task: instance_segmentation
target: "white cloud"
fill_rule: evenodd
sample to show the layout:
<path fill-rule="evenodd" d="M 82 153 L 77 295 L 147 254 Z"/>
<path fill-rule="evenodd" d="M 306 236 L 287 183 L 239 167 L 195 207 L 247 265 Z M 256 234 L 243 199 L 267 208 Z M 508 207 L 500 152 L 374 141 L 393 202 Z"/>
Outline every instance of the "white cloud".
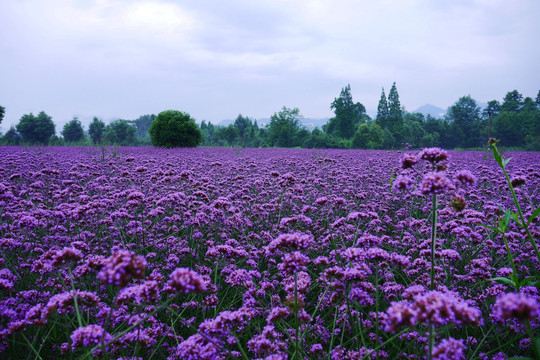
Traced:
<path fill-rule="evenodd" d="M 396 81 L 403 104 L 412 109 L 427 102 L 444 107 L 468 93 L 482 101 L 503 97 L 506 92 L 516 88 L 527 96 L 535 96 L 540 79 L 537 67 L 540 55 L 535 36 L 540 30 L 536 17 L 540 9 L 540 3 L 534 0 L 507 1 L 499 0 L 454 1 L 430 0 L 341 0 L 331 1 L 309 0 L 230 0 L 226 1 L 106 0 L 21 0 L 0 3 L 0 101 L 7 107 L 6 120 L 14 123 L 25 112 L 46 110 L 60 120 L 83 113 L 108 117 L 136 117 L 142 113 L 160 111 L 163 106 L 186 106 L 196 118 L 214 120 L 235 116 L 234 111 L 257 117 L 266 117 L 283 105 L 300 107 L 302 112 L 311 116 L 330 116 L 329 104 L 343 86 L 351 82 L 354 98 L 375 109 L 382 85 L 388 88 Z"/>

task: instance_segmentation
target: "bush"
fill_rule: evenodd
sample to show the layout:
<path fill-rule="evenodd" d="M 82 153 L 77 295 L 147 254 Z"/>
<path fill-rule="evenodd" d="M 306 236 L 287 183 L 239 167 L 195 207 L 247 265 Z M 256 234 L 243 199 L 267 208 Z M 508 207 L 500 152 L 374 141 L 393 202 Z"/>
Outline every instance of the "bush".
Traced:
<path fill-rule="evenodd" d="M 189 114 L 174 110 L 168 110 L 160 113 L 152 123 L 149 130 L 151 141 L 154 146 L 170 148 L 173 147 L 196 147 L 202 141 L 202 132 Z"/>

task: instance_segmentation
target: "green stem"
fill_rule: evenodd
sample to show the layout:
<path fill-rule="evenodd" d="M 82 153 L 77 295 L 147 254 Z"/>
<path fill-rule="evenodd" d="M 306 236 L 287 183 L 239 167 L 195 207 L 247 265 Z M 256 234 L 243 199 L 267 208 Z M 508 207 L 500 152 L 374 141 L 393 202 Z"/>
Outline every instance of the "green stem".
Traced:
<path fill-rule="evenodd" d="M 432 214 L 431 249 L 431 259 L 430 282 L 430 290 L 434 290 L 435 282 L 435 275 L 434 271 L 435 261 L 436 235 L 437 237 L 437 224 L 438 220 L 437 203 L 438 201 L 437 194 L 433 194 L 432 201 Z"/>
<path fill-rule="evenodd" d="M 506 167 L 497 149 L 496 145 L 492 145 L 493 151 L 495 156 L 497 160 L 504 173 L 507 182 L 511 191 L 513 199 L 519 215 L 520 220 L 533 246 L 536 255 L 539 262 L 540 262 L 540 252 L 536 243 L 532 235 L 529 230 L 527 223 L 524 218 L 522 210 L 520 206 L 515 192 L 509 176 L 506 170 Z M 499 159 L 501 160 L 499 163 Z"/>
<path fill-rule="evenodd" d="M 526 331 L 531 341 L 531 344 L 535 359 L 540 359 L 540 351 L 539 346 L 532 331 L 529 318 L 528 320 L 527 318 L 526 324 L 525 322 Z"/>
<path fill-rule="evenodd" d="M 517 291 L 519 292 L 519 282 L 518 275 L 510 248 L 506 237 L 504 233 L 503 234 L 503 239 L 507 250 L 508 256 L 510 261 L 514 276 L 516 277 L 515 286 Z"/>
<path fill-rule="evenodd" d="M 431 243 L 431 258 L 430 281 L 430 290 L 433 291 L 435 287 L 435 253 L 437 232 L 438 212 L 438 199 L 437 194 L 432 194 L 432 220 Z M 429 328 L 429 348 L 428 359 L 431 360 L 434 344 L 434 327 L 432 323 Z"/>

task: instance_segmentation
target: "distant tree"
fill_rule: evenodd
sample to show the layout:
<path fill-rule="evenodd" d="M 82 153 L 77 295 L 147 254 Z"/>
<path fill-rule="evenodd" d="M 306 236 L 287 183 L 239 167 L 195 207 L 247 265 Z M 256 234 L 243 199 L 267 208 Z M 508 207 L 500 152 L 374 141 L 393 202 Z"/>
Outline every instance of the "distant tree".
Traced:
<path fill-rule="evenodd" d="M 2 106 L 0 106 L 0 123 L 1 123 L 4 117 L 5 113 L 5 108 Z"/>
<path fill-rule="evenodd" d="M 155 146 L 170 148 L 175 147 L 195 147 L 201 143 L 202 137 L 202 133 L 198 126 L 188 113 L 181 112 L 176 110 L 167 110 L 158 114 L 150 126 L 149 132 L 152 143 Z"/>
<path fill-rule="evenodd" d="M 98 144 L 101 143 L 102 139 L 106 126 L 104 122 L 100 120 L 96 117 L 94 117 L 92 122 L 90 123 L 89 128 L 89 134 L 94 144 Z"/>
<path fill-rule="evenodd" d="M 151 115 L 147 114 L 148 115 L 142 115 L 137 119 L 130 122 L 135 126 L 137 130 L 136 132 L 136 136 L 142 139 L 149 139 L 150 137 L 149 132 L 148 132 L 151 125 L 151 124 L 156 117 L 156 115 L 152 114 Z"/>
<path fill-rule="evenodd" d="M 104 136 L 108 142 L 113 144 L 126 146 L 127 145 L 136 145 L 136 128 L 132 125 L 126 120 L 119 119 L 112 122 L 106 126 L 104 132 Z"/>
<path fill-rule="evenodd" d="M 404 128 L 403 133 L 402 142 L 407 143 L 413 148 L 421 148 L 422 139 L 424 138 L 425 132 L 423 125 L 425 120 L 423 114 L 419 113 L 406 113 L 404 116 Z"/>
<path fill-rule="evenodd" d="M 73 119 L 64 125 L 62 133 L 63 138 L 67 142 L 74 142 L 79 141 L 84 139 L 84 131 L 80 121 L 75 116 Z"/>
<path fill-rule="evenodd" d="M 2 139 L 2 143 L 5 145 L 19 145 L 22 139 L 21 135 L 16 131 L 15 127 L 11 126 L 9 130 L 5 133 Z"/>
<path fill-rule="evenodd" d="M 215 131 L 215 137 L 220 140 L 223 140 L 227 145 L 231 146 L 235 146 L 237 138 L 238 138 L 238 129 L 232 124 L 229 125 L 225 127 L 221 127 Z"/>
<path fill-rule="evenodd" d="M 359 102 L 354 103 L 352 98 L 350 85 L 348 85 L 342 89 L 339 97 L 334 99 L 331 105 L 331 109 L 335 112 L 335 117 L 331 118 L 324 128 L 327 133 L 346 139 L 352 138 L 359 124 L 365 122 L 366 108 Z"/>
<path fill-rule="evenodd" d="M 244 148 L 250 141 L 249 137 L 250 135 L 250 131 L 253 126 L 251 120 L 247 117 L 243 117 L 240 113 L 235 120 L 233 124 L 237 131 L 238 140 L 238 144 Z"/>
<path fill-rule="evenodd" d="M 55 133 L 55 125 L 51 117 L 44 112 L 42 110 L 36 117 L 32 113 L 23 115 L 16 127 L 17 131 L 21 134 L 23 141 L 33 144 L 40 144 L 47 145 L 50 139 Z"/>
<path fill-rule="evenodd" d="M 501 111 L 504 112 L 519 112 L 519 111 L 523 105 L 523 96 L 517 90 L 513 90 L 513 91 L 507 93 L 503 100 L 503 102 L 501 106 Z"/>
<path fill-rule="evenodd" d="M 403 111 L 400 103 L 399 96 L 396 86 L 396 83 L 394 82 L 388 96 L 388 117 L 389 129 L 392 133 L 398 143 L 402 140 L 403 134 Z"/>
<path fill-rule="evenodd" d="M 380 99 L 378 105 L 376 120 L 375 120 L 378 125 L 383 129 L 389 126 L 389 111 L 387 99 L 384 91 L 384 87 L 383 86 Z"/>
<path fill-rule="evenodd" d="M 454 105 L 449 108 L 446 117 L 449 124 L 450 135 L 453 139 L 454 142 L 453 147 L 469 148 L 482 146 L 484 142 L 481 137 L 480 126 L 481 126 L 480 109 L 475 100 L 468 95 L 460 98 Z"/>
<path fill-rule="evenodd" d="M 291 109 L 284 106 L 281 111 L 272 115 L 270 123 L 268 127 L 268 140 L 270 146 L 289 147 L 299 146 L 300 144 L 295 143 L 294 141 L 300 129 L 300 120 L 302 117 L 298 108 Z"/>

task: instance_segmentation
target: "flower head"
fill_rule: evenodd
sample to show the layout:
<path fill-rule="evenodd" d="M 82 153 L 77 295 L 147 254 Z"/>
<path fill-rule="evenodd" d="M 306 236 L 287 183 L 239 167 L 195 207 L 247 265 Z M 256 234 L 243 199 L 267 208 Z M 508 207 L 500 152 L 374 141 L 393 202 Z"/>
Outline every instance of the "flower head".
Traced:
<path fill-rule="evenodd" d="M 127 250 L 120 250 L 104 261 L 104 266 L 98 274 L 99 279 L 106 283 L 122 287 L 126 286 L 132 278 L 140 279 L 143 278 L 145 269 L 147 263 L 144 257 Z"/>
<path fill-rule="evenodd" d="M 434 148 L 424 148 L 418 155 L 419 158 L 433 163 L 436 163 L 444 161 L 448 159 L 448 153 L 440 148 L 436 147 L 432 147 Z"/>
<path fill-rule="evenodd" d="M 408 154 L 405 154 L 401 159 L 400 163 L 402 169 L 406 169 L 410 168 L 417 163 L 418 159 L 416 156 Z"/>
<path fill-rule="evenodd" d="M 288 275 L 296 273 L 303 271 L 307 269 L 306 265 L 309 263 L 310 259 L 305 255 L 297 251 L 292 253 L 286 254 L 282 257 L 282 263 L 278 264 L 278 269 Z"/>
<path fill-rule="evenodd" d="M 113 339 L 112 335 L 106 331 L 99 325 L 92 324 L 85 327 L 81 327 L 73 331 L 71 338 L 73 343 L 72 345 L 74 348 L 85 347 L 96 345 L 103 343 L 107 343 Z"/>
<path fill-rule="evenodd" d="M 540 315 L 540 305 L 537 299 L 534 298 L 521 293 L 508 293 L 498 297 L 492 309 L 493 315 L 495 319 L 500 321 L 513 318 L 522 321 L 531 320 Z"/>
<path fill-rule="evenodd" d="M 451 181 L 446 177 L 445 173 L 437 172 L 430 172 L 425 175 L 422 180 L 420 184 L 420 190 L 423 195 L 441 194 L 455 189 L 455 188 Z"/>
<path fill-rule="evenodd" d="M 201 292 L 207 289 L 206 283 L 202 276 L 196 272 L 188 268 L 176 268 L 170 275 L 170 279 L 167 283 L 166 290 L 169 291 L 173 290 L 174 291 L 185 294 L 192 292 Z"/>
<path fill-rule="evenodd" d="M 461 183 L 465 185 L 474 185 L 476 181 L 476 179 L 474 175 L 468 170 L 461 170 L 456 173 L 455 178 Z"/>
<path fill-rule="evenodd" d="M 450 337 L 449 339 L 443 339 L 437 346 L 433 348 L 432 357 L 433 360 L 448 360 L 446 359 L 459 360 L 466 358 L 463 353 L 466 347 L 463 343 L 462 339 L 458 340 Z"/>

